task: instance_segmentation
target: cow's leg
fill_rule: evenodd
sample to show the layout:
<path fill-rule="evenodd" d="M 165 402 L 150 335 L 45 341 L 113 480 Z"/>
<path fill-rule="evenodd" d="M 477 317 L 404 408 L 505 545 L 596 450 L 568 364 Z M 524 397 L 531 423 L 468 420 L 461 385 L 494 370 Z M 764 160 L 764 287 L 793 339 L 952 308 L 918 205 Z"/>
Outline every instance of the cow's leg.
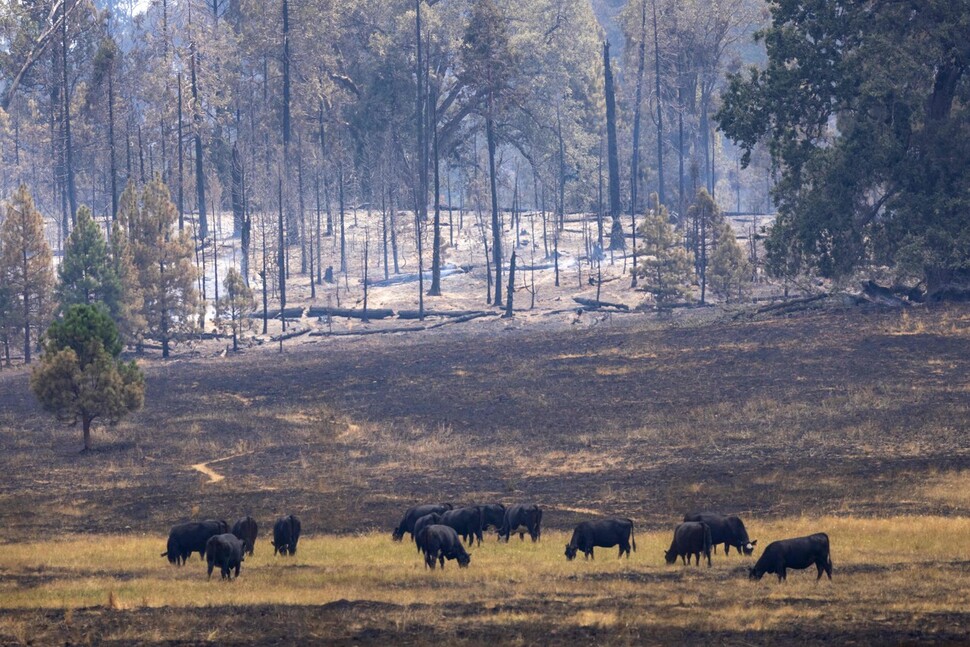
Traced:
<path fill-rule="evenodd" d="M 444 552 L 440 552 L 439 555 L 440 566 L 441 570 L 443 570 L 445 566 L 445 557 Z"/>
<path fill-rule="evenodd" d="M 778 575 L 779 581 L 786 581 L 787 579 L 787 568 L 783 566 L 778 570 Z"/>
<path fill-rule="evenodd" d="M 824 568 L 829 580 L 832 581 L 832 565 L 830 560 L 827 556 L 824 563 Z"/>
<path fill-rule="evenodd" d="M 238 578 L 240 571 L 240 566 L 238 563 L 235 567 L 235 577 Z"/>
<path fill-rule="evenodd" d="M 520 541 L 524 541 L 524 531 L 519 531 Z"/>
<path fill-rule="evenodd" d="M 725 556 L 728 556 L 730 553 L 730 544 L 727 542 L 725 542 L 724 547 L 725 552 Z M 716 551 L 716 546 L 715 548 L 715 553 Z"/>
<path fill-rule="evenodd" d="M 214 565 L 211 562 L 208 566 L 208 579 L 211 580 L 211 577 Z"/>
<path fill-rule="evenodd" d="M 715 555 L 717 552 L 717 546 L 715 543 L 714 548 Z"/>

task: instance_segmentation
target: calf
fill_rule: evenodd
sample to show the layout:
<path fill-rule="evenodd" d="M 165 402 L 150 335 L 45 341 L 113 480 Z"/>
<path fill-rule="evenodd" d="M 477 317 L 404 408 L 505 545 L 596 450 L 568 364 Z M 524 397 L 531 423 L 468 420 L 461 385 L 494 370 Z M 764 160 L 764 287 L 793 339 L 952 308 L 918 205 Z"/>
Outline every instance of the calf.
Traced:
<path fill-rule="evenodd" d="M 391 534 L 394 541 L 402 541 L 405 532 L 410 534 L 414 539 L 414 524 L 420 518 L 428 514 L 435 513 L 440 514 L 452 509 L 452 504 L 426 504 L 409 508 L 398 525 Z"/>
<path fill-rule="evenodd" d="M 476 538 L 480 546 L 482 540 L 483 514 L 480 506 L 470 506 L 447 511 L 440 515 L 439 524 L 452 527 L 470 546 Z"/>
<path fill-rule="evenodd" d="M 670 548 L 665 553 L 665 560 L 668 565 L 675 563 L 679 556 L 686 565 L 690 564 L 691 556 L 695 556 L 697 566 L 702 554 L 706 557 L 709 567 L 711 567 L 711 558 L 712 536 L 711 529 L 706 523 L 696 522 L 683 522 L 676 527 Z"/>
<path fill-rule="evenodd" d="M 507 509 L 502 524 L 498 530 L 498 538 L 507 542 L 512 534 L 518 530 L 520 540 L 524 540 L 525 531 L 528 531 L 533 542 L 538 541 L 541 536 L 541 530 L 542 510 L 536 505 L 530 505 L 514 504 Z"/>
<path fill-rule="evenodd" d="M 742 520 L 736 516 L 728 516 L 710 513 L 685 514 L 683 521 L 688 522 L 701 522 L 707 524 L 711 530 L 712 541 L 715 554 L 718 544 L 724 544 L 725 555 L 729 554 L 732 545 L 740 555 L 742 553 L 748 557 L 753 553 L 757 540 L 750 540 Z"/>
<path fill-rule="evenodd" d="M 232 579 L 231 572 L 233 568 L 238 579 L 241 564 L 244 559 L 244 542 L 231 532 L 212 536 L 208 539 L 205 551 L 208 564 L 208 579 L 211 579 L 212 572 L 215 565 L 219 565 L 221 571 L 222 579 Z"/>
<path fill-rule="evenodd" d="M 460 568 L 468 567 L 471 557 L 466 551 L 457 533 L 452 527 L 438 524 L 433 524 L 422 529 L 416 540 L 424 553 L 426 566 L 434 570 L 436 560 L 440 560 L 440 565 L 443 570 L 445 560 L 456 559 Z"/>
<path fill-rule="evenodd" d="M 200 559 L 204 559 L 207 540 L 212 536 L 228 532 L 228 526 L 225 521 L 209 519 L 201 522 L 192 522 L 175 525 L 171 528 L 167 544 L 167 551 L 160 554 L 168 558 L 169 562 L 181 566 L 193 552 L 199 552 Z"/>
<path fill-rule="evenodd" d="M 246 516 L 236 521 L 232 528 L 231 533 L 243 541 L 245 551 L 249 555 L 253 555 L 255 542 L 258 532 L 258 525 L 254 518 L 250 516 Z"/>
<path fill-rule="evenodd" d="M 565 556 L 570 561 L 576 557 L 578 551 L 582 551 L 587 559 L 594 558 L 594 547 L 611 547 L 619 545 L 619 558 L 625 553 L 629 559 L 631 545 L 636 552 L 636 546 L 632 520 L 615 518 L 582 522 L 576 526 L 570 542 L 566 545 Z"/>
<path fill-rule="evenodd" d="M 277 520 L 274 526 L 274 538 L 273 543 L 275 556 L 278 552 L 281 555 L 295 555 L 301 530 L 301 525 L 299 519 L 293 515 L 288 515 Z"/>
<path fill-rule="evenodd" d="M 787 569 L 804 569 L 814 564 L 817 569 L 817 581 L 824 573 L 832 580 L 832 565 L 828 535 L 824 533 L 817 533 L 809 536 L 782 540 L 773 542 L 767 546 L 764 552 L 753 567 L 749 569 L 749 577 L 759 581 L 765 573 L 775 573 L 780 581 L 787 579 Z"/>

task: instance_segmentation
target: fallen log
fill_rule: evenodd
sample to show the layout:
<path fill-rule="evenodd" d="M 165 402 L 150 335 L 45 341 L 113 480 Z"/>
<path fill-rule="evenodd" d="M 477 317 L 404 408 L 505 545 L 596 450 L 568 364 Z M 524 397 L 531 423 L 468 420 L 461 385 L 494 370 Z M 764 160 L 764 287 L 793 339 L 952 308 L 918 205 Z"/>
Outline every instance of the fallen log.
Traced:
<path fill-rule="evenodd" d="M 310 332 L 312 330 L 308 327 L 304 327 L 293 331 L 289 331 L 271 338 L 272 341 L 277 343 L 281 341 L 285 341 L 293 338 L 301 336 Z"/>
<path fill-rule="evenodd" d="M 630 311 L 630 307 L 624 304 L 614 303 L 579 297 L 573 297 L 573 301 L 585 307 L 594 309 L 611 308 L 626 312 Z"/>
<path fill-rule="evenodd" d="M 364 318 L 364 309 L 354 309 L 330 307 L 310 307 L 307 311 L 307 316 L 316 318 L 335 317 L 362 319 Z M 367 319 L 386 319 L 394 316 L 394 311 L 390 309 L 380 308 L 368 308 L 366 312 Z"/>
<path fill-rule="evenodd" d="M 371 330 L 353 331 L 342 331 L 334 332 L 319 330 L 310 332 L 308 336 L 317 337 L 343 337 L 406 333 L 413 332 L 422 332 L 453 324 L 462 323 L 486 316 L 498 316 L 499 313 L 493 312 L 479 312 L 469 314 L 465 316 L 443 321 L 427 326 L 408 326 L 393 328 Z"/>
<path fill-rule="evenodd" d="M 452 311 L 430 310 L 424 310 L 424 317 L 460 318 L 473 314 L 494 314 L 487 311 Z M 397 312 L 398 319 L 410 320 L 419 319 L 420 315 L 419 310 L 402 310 Z"/>

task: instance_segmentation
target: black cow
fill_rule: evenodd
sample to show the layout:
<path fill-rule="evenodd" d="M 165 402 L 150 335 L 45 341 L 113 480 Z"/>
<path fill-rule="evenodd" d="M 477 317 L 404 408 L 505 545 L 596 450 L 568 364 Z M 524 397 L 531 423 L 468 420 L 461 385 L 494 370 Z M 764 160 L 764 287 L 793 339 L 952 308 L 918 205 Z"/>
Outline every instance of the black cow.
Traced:
<path fill-rule="evenodd" d="M 706 556 L 709 568 L 711 564 L 712 534 L 710 527 L 706 523 L 696 522 L 683 522 L 676 527 L 670 548 L 665 553 L 665 560 L 668 565 L 675 563 L 679 556 L 686 565 L 690 564 L 691 556 L 695 557 L 698 566 L 702 555 Z"/>
<path fill-rule="evenodd" d="M 243 541 L 245 551 L 249 555 L 253 555 L 255 542 L 258 534 L 258 525 L 254 518 L 250 516 L 246 516 L 237 520 L 232 527 L 231 533 Z"/>
<path fill-rule="evenodd" d="M 401 521 L 391 534 L 394 541 L 402 541 L 405 532 L 410 534 L 414 539 L 414 524 L 419 518 L 435 512 L 440 514 L 452 509 L 452 504 L 426 504 L 409 508 L 405 514 Z"/>
<path fill-rule="evenodd" d="M 608 519 L 582 522 L 577 525 L 570 541 L 566 546 L 565 553 L 567 560 L 575 559 L 578 551 L 582 551 L 586 559 L 594 557 L 594 547 L 602 547 L 607 548 L 619 545 L 619 558 L 625 553 L 629 559 L 631 545 L 636 552 L 636 546 L 632 519 Z"/>
<path fill-rule="evenodd" d="M 241 564 L 244 560 L 244 541 L 231 533 L 213 535 L 208 539 L 205 551 L 208 564 L 208 579 L 211 579 L 212 572 L 215 565 L 220 566 L 222 579 L 232 579 L 231 571 L 235 569 L 235 575 L 238 579 Z"/>
<path fill-rule="evenodd" d="M 295 555 L 301 530 L 301 525 L 299 519 L 293 515 L 288 515 L 277 520 L 274 526 L 274 539 L 272 543 L 274 547 L 274 555 L 278 553 L 281 555 Z"/>
<path fill-rule="evenodd" d="M 452 527 L 438 524 L 433 524 L 422 529 L 416 540 L 424 553 L 426 566 L 434 570 L 436 560 L 440 560 L 440 565 L 443 570 L 445 560 L 456 559 L 461 568 L 467 567 L 470 562 L 471 557 L 465 550 L 457 533 Z"/>
<path fill-rule="evenodd" d="M 479 546 L 482 542 L 483 514 L 481 506 L 469 506 L 443 512 L 440 517 L 439 524 L 452 527 L 470 546 L 477 538 Z"/>
<path fill-rule="evenodd" d="M 762 555 L 753 567 L 749 569 L 749 577 L 759 581 L 765 573 L 775 573 L 780 581 L 787 579 L 787 569 L 804 569 L 814 564 L 817 569 L 817 580 L 819 580 L 824 572 L 832 580 L 832 565 L 828 535 L 824 533 L 817 533 L 809 536 L 776 541 L 768 545 Z"/>
<path fill-rule="evenodd" d="M 742 520 L 736 516 L 728 516 L 712 513 L 685 514 L 683 521 L 688 522 L 701 522 L 707 524 L 710 528 L 715 555 L 719 544 L 724 544 L 725 555 L 729 554 L 732 545 L 739 553 L 749 556 L 753 553 L 757 540 L 750 540 Z"/>
<path fill-rule="evenodd" d="M 487 531 L 489 527 L 500 528 L 503 524 L 506 512 L 506 507 L 501 504 L 484 504 L 480 506 L 483 514 L 483 520 L 482 531 Z"/>
<path fill-rule="evenodd" d="M 228 532 L 228 526 L 225 521 L 209 519 L 201 522 L 192 522 L 175 525 L 171 528 L 167 544 L 167 551 L 160 554 L 168 558 L 169 562 L 181 566 L 193 552 L 199 552 L 200 558 L 204 560 L 206 543 L 211 536 Z"/>
<path fill-rule="evenodd" d="M 417 541 L 417 538 L 421 530 L 429 525 L 438 524 L 442 515 L 438 513 L 431 513 L 420 518 L 415 522 L 413 530 L 413 535 L 419 553 L 423 550 Z"/>
<path fill-rule="evenodd" d="M 518 530 L 520 540 L 524 540 L 525 531 L 528 531 L 533 542 L 538 541 L 541 536 L 542 509 L 535 505 L 514 504 L 507 509 L 502 524 L 498 530 L 498 538 L 507 542 L 512 534 Z"/>

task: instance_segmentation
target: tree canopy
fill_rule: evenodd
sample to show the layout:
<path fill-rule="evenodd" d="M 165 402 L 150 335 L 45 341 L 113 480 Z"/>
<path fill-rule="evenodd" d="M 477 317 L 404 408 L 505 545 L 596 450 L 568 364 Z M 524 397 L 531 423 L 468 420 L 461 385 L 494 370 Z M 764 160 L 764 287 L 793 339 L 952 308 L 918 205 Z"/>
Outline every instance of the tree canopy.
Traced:
<path fill-rule="evenodd" d="M 970 148 L 966 145 L 970 132 L 970 38 L 970 12 L 965 1 L 931 0 L 920 2 L 777 0 L 771 2 L 771 25 L 757 34 L 767 47 L 768 65 L 733 75 L 718 118 L 724 132 L 744 148 L 747 162 L 756 143 L 766 141 L 782 176 L 774 192 L 781 211 L 768 243 L 773 268 L 790 268 L 794 258 L 825 276 L 842 277 L 859 268 L 883 265 L 893 268 L 901 279 L 921 280 L 930 293 L 970 276 Z"/>

